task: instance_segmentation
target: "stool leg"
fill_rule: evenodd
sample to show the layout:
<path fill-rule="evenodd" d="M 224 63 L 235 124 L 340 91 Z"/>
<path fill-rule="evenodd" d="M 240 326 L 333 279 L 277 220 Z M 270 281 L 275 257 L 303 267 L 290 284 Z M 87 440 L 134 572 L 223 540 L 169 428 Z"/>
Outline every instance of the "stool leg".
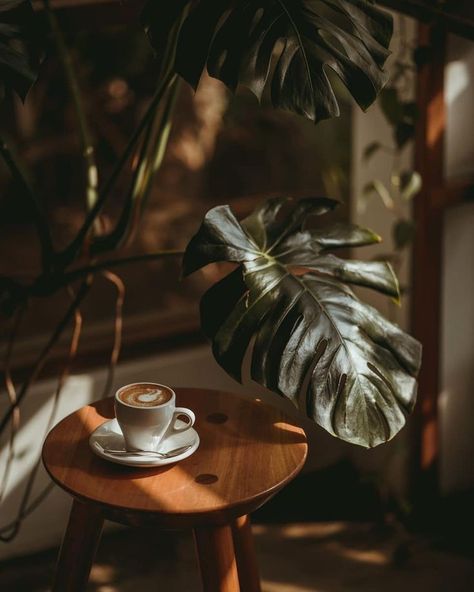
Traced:
<path fill-rule="evenodd" d="M 232 531 L 230 526 L 214 526 L 194 529 L 194 534 L 203 588 L 204 592 L 240 592 L 240 589 L 232 537 Z"/>
<path fill-rule="evenodd" d="M 103 524 L 103 516 L 97 507 L 74 500 L 72 506 L 68 523 L 62 543 L 60 551 L 53 585 L 52 592 L 83 592 L 86 588 L 90 571 L 99 541 Z"/>
<path fill-rule="evenodd" d="M 241 590 L 248 592 L 261 592 L 261 588 L 258 565 L 255 552 L 254 542 L 252 534 L 250 518 L 247 514 L 236 519 L 232 524 L 233 539 L 237 563 L 239 579 Z"/>

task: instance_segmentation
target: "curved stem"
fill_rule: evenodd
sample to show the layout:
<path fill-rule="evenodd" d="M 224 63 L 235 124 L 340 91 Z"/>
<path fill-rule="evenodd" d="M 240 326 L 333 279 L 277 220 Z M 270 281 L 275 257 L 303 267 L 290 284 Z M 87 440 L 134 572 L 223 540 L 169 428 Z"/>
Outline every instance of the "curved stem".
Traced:
<path fill-rule="evenodd" d="M 2 434 L 9 422 L 17 407 L 21 404 L 27 393 L 32 383 L 35 381 L 42 369 L 49 353 L 61 336 L 64 330 L 75 315 L 77 308 L 91 288 L 93 280 L 93 276 L 89 275 L 81 285 L 74 300 L 69 307 L 63 317 L 57 325 L 45 346 L 37 358 L 31 373 L 22 385 L 19 391 L 14 405 L 11 405 L 0 421 L 0 435 Z"/>
<path fill-rule="evenodd" d="M 95 255 L 105 251 L 111 250 L 125 243 L 132 232 L 132 221 L 134 218 L 134 212 L 137 208 L 140 195 L 136 193 L 136 188 L 138 181 L 143 174 L 143 168 L 146 167 L 146 162 L 153 131 L 159 108 L 159 104 L 156 104 L 154 113 L 145 130 L 144 136 L 141 147 L 137 148 L 134 159 L 137 158 L 137 164 L 133 176 L 130 189 L 128 191 L 122 211 L 116 224 L 112 231 L 106 235 L 96 237 L 91 245 L 90 250 L 91 254 Z"/>
<path fill-rule="evenodd" d="M 53 403 L 44 433 L 44 438 L 46 437 L 53 425 L 56 416 L 60 398 L 63 387 L 68 376 L 74 359 L 77 353 L 82 326 L 82 316 L 78 305 L 73 316 L 75 316 L 69 351 L 66 363 L 61 372 L 53 398 Z M 14 539 L 19 532 L 22 522 L 29 512 L 31 507 L 36 507 L 38 497 L 30 503 L 31 494 L 32 494 L 38 471 L 41 466 L 41 457 L 39 457 L 30 471 L 22 497 L 16 519 L 12 522 L 0 528 L 0 541 L 8 542 Z M 75 294 L 69 286 L 68 293 L 72 301 L 74 301 Z"/>
<path fill-rule="evenodd" d="M 135 191 L 140 194 L 143 203 L 142 210 L 148 198 L 154 176 L 160 168 L 164 158 L 173 122 L 173 113 L 180 85 L 179 84 L 180 80 L 176 78 L 171 87 L 167 102 L 165 106 L 156 137 L 155 144 L 153 148 L 153 152 L 154 156 L 152 162 L 148 166 L 143 176 L 143 182 L 136 187 Z"/>

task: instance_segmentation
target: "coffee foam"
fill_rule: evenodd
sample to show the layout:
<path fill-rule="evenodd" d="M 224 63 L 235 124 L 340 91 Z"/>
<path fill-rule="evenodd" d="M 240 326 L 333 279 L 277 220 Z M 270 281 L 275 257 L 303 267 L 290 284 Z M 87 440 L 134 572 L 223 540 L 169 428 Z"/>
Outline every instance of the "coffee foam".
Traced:
<path fill-rule="evenodd" d="M 170 400 L 172 395 L 171 391 L 165 387 L 142 385 L 138 384 L 126 388 L 120 392 L 118 396 L 120 400 L 129 405 L 139 407 L 152 407 L 160 405 Z"/>

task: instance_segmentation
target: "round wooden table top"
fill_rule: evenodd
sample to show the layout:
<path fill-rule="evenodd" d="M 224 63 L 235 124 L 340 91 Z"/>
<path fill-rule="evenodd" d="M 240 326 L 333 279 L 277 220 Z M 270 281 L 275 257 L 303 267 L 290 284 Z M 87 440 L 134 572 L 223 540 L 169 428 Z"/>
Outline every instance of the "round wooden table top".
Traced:
<path fill-rule="evenodd" d="M 255 400 L 249 400 L 227 392 L 202 389 L 176 388 L 177 405 L 191 408 L 196 414 L 195 428 L 200 437 L 200 446 L 193 455 L 175 464 L 154 468 L 132 468 L 111 463 L 96 456 L 91 450 L 88 443 L 89 435 L 103 422 L 114 417 L 113 398 L 107 398 L 82 408 L 65 418 L 49 432 L 43 448 L 43 462 L 52 479 L 62 488 L 79 500 L 99 504 L 110 518 L 127 523 L 139 523 L 138 515 L 148 520 L 153 516 L 165 526 L 180 526 L 184 523 L 217 523 L 253 511 L 294 478 L 303 466 L 307 452 L 306 438 L 303 429 L 281 411 Z"/>

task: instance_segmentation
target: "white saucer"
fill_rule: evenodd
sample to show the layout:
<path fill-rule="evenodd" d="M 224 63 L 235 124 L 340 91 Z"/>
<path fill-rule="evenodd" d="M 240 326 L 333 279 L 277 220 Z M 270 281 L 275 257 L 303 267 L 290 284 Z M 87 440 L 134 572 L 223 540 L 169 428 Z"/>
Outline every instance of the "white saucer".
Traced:
<path fill-rule="evenodd" d="M 153 458 L 149 458 L 142 456 L 134 455 L 132 451 L 128 456 L 115 456 L 99 449 L 94 443 L 97 442 L 104 448 L 108 448 L 118 450 L 125 450 L 124 439 L 120 428 L 115 418 L 100 425 L 89 437 L 89 444 L 93 452 L 102 458 L 117 464 L 135 467 L 154 467 L 166 465 L 178 462 L 188 457 L 194 453 L 199 446 L 200 440 L 198 435 L 193 427 L 181 433 L 174 433 L 161 442 L 157 450 L 164 453 L 182 446 L 191 445 L 191 448 L 180 454 L 167 459 Z M 177 426 L 187 423 L 177 419 Z"/>

